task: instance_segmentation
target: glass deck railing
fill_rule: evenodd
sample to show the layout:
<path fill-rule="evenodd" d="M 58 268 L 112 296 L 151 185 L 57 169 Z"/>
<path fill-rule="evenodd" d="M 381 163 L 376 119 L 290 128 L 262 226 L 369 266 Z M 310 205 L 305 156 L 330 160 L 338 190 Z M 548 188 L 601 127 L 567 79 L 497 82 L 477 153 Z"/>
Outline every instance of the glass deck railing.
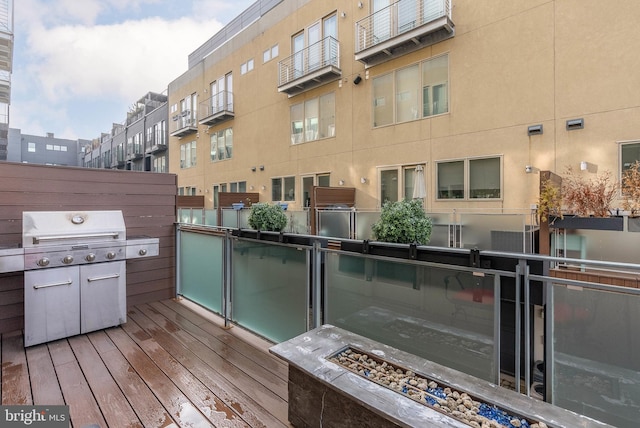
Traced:
<path fill-rule="evenodd" d="M 610 285 L 612 276 L 637 282 L 640 277 L 640 264 L 618 263 L 458 248 L 418 247 L 413 256 L 408 245 L 372 243 L 378 248 L 373 252 L 365 241 L 249 231 L 182 224 L 178 225 L 177 276 L 179 294 L 224 317 L 227 324 L 238 324 L 278 344 L 326 322 L 497 384 L 507 378 L 518 379 L 515 390 L 619 427 L 635 427 L 640 411 L 640 336 L 634 333 L 640 321 L 640 288 Z M 576 272 L 599 271 L 600 277 L 576 277 Z M 388 246 L 391 255 L 380 252 Z"/>

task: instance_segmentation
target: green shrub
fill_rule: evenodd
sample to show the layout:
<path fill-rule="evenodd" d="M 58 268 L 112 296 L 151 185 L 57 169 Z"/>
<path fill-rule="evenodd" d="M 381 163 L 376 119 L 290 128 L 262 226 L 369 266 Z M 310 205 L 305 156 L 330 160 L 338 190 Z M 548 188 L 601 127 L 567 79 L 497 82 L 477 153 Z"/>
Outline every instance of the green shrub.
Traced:
<path fill-rule="evenodd" d="M 287 217 L 280 205 L 276 205 L 261 203 L 252 205 L 248 220 L 249 226 L 255 230 L 266 231 L 274 231 L 278 232 L 283 230 L 287 224 Z"/>
<path fill-rule="evenodd" d="M 432 230 L 432 219 L 426 215 L 421 199 L 393 202 L 387 202 L 383 205 L 380 219 L 371 227 L 376 240 L 384 242 L 389 242 L 424 245 L 429 242 Z"/>

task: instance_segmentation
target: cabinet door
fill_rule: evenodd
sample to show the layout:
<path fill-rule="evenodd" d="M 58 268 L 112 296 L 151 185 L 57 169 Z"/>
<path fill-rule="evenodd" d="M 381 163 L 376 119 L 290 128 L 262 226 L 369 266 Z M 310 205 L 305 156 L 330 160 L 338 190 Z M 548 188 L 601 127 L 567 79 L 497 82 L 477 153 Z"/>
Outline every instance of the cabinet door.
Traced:
<path fill-rule="evenodd" d="M 80 267 L 80 274 L 81 328 L 81 332 L 85 333 L 118 325 L 126 322 L 126 261 L 118 261 L 91 265 L 84 265 Z"/>
<path fill-rule="evenodd" d="M 29 271 L 24 272 L 24 296 L 25 346 L 29 346 L 79 334 L 80 330 L 80 321 L 79 278 L 77 267 L 61 267 L 57 268 Z"/>

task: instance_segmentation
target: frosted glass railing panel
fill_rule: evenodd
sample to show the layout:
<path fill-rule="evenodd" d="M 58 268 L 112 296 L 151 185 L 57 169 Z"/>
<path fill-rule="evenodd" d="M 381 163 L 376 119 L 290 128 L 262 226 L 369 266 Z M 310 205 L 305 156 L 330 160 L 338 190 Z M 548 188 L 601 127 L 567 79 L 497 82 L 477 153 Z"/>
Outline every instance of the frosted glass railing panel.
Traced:
<path fill-rule="evenodd" d="M 366 240 L 373 240 L 372 226 L 379 220 L 380 216 L 380 212 L 379 211 L 375 212 L 356 212 L 356 235 L 353 239 Z"/>
<path fill-rule="evenodd" d="M 317 234 L 323 236 L 349 239 L 351 232 L 351 224 L 350 222 L 352 211 L 322 211 L 318 213 L 319 222 Z"/>
<path fill-rule="evenodd" d="M 238 211 L 238 227 L 241 228 L 246 229 L 250 229 L 249 223 L 248 221 L 251 210 L 249 209 L 243 209 Z"/>
<path fill-rule="evenodd" d="M 204 217 L 204 224 L 206 225 L 213 226 L 217 226 L 217 210 L 205 210 Z"/>
<path fill-rule="evenodd" d="M 573 230 L 567 230 L 566 240 L 563 234 L 554 235 L 557 239 L 552 239 L 552 250 L 556 248 L 555 243 L 557 242 L 557 247 L 560 251 L 555 254 L 561 257 L 563 256 L 571 258 L 586 258 L 590 260 L 611 261 L 626 263 L 640 263 L 640 253 L 637 251 L 640 246 L 640 233 L 617 231 L 575 229 Z"/>
<path fill-rule="evenodd" d="M 486 250 L 505 251 L 523 253 L 531 253 L 533 246 L 533 232 L 530 227 L 526 226 L 529 216 L 521 214 L 460 214 L 461 233 L 460 238 L 462 244 L 462 248 L 477 248 L 481 250 Z"/>
<path fill-rule="evenodd" d="M 615 293 L 556 285 L 553 290 L 554 338 L 552 395 L 554 404 L 619 427 L 637 427 L 640 419 L 640 336 L 637 329 L 640 324 L 640 296 L 621 293 Z"/>
<path fill-rule="evenodd" d="M 191 209 L 189 208 L 179 208 L 178 211 L 178 222 L 181 223 L 187 224 L 191 224 Z"/>
<path fill-rule="evenodd" d="M 494 364 L 494 280 L 493 276 L 475 277 L 470 273 L 426 267 L 328 252 L 325 261 L 326 270 L 325 283 L 325 323 L 329 323 L 441 364 L 490 381 L 496 381 L 496 371 Z"/>
<path fill-rule="evenodd" d="M 204 209 L 192 208 L 178 208 L 178 222 L 186 224 L 203 224 L 204 213 Z"/>
<path fill-rule="evenodd" d="M 185 297 L 198 303 L 214 312 L 221 313 L 222 309 L 223 257 L 224 238 L 220 237 L 180 231 L 179 268 L 179 292 Z"/>
<path fill-rule="evenodd" d="M 230 228 L 238 228 L 239 224 L 240 212 L 243 210 L 222 209 L 222 226 Z"/>
<path fill-rule="evenodd" d="M 287 211 L 288 222 L 284 232 L 290 233 L 301 234 L 310 234 L 309 219 L 309 211 Z"/>
<path fill-rule="evenodd" d="M 308 294 L 308 279 L 307 252 L 292 248 L 255 242 L 233 241 L 232 268 L 232 307 L 233 321 L 275 342 L 285 341 L 307 331 L 307 321 L 309 305 Z"/>
<path fill-rule="evenodd" d="M 450 238 L 451 240 L 450 233 L 451 214 L 447 213 L 426 213 L 432 220 L 432 231 L 430 241 L 425 245 L 443 247 L 448 247 L 451 245 Z"/>

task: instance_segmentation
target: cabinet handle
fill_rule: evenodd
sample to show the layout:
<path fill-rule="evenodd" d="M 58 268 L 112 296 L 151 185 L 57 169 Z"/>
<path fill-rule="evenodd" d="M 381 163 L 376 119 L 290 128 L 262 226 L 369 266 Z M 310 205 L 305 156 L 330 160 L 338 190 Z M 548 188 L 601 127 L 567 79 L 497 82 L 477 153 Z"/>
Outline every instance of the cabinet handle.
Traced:
<path fill-rule="evenodd" d="M 70 279 L 68 280 L 63 282 L 55 283 L 40 285 L 34 285 L 33 288 L 37 290 L 43 288 L 53 287 L 57 286 L 70 285 L 72 284 L 72 280 Z"/>
<path fill-rule="evenodd" d="M 120 274 L 118 273 L 115 274 L 107 275 L 99 277 L 91 277 L 87 278 L 87 281 L 90 282 L 98 281 L 103 280 L 118 278 L 120 277 Z"/>

